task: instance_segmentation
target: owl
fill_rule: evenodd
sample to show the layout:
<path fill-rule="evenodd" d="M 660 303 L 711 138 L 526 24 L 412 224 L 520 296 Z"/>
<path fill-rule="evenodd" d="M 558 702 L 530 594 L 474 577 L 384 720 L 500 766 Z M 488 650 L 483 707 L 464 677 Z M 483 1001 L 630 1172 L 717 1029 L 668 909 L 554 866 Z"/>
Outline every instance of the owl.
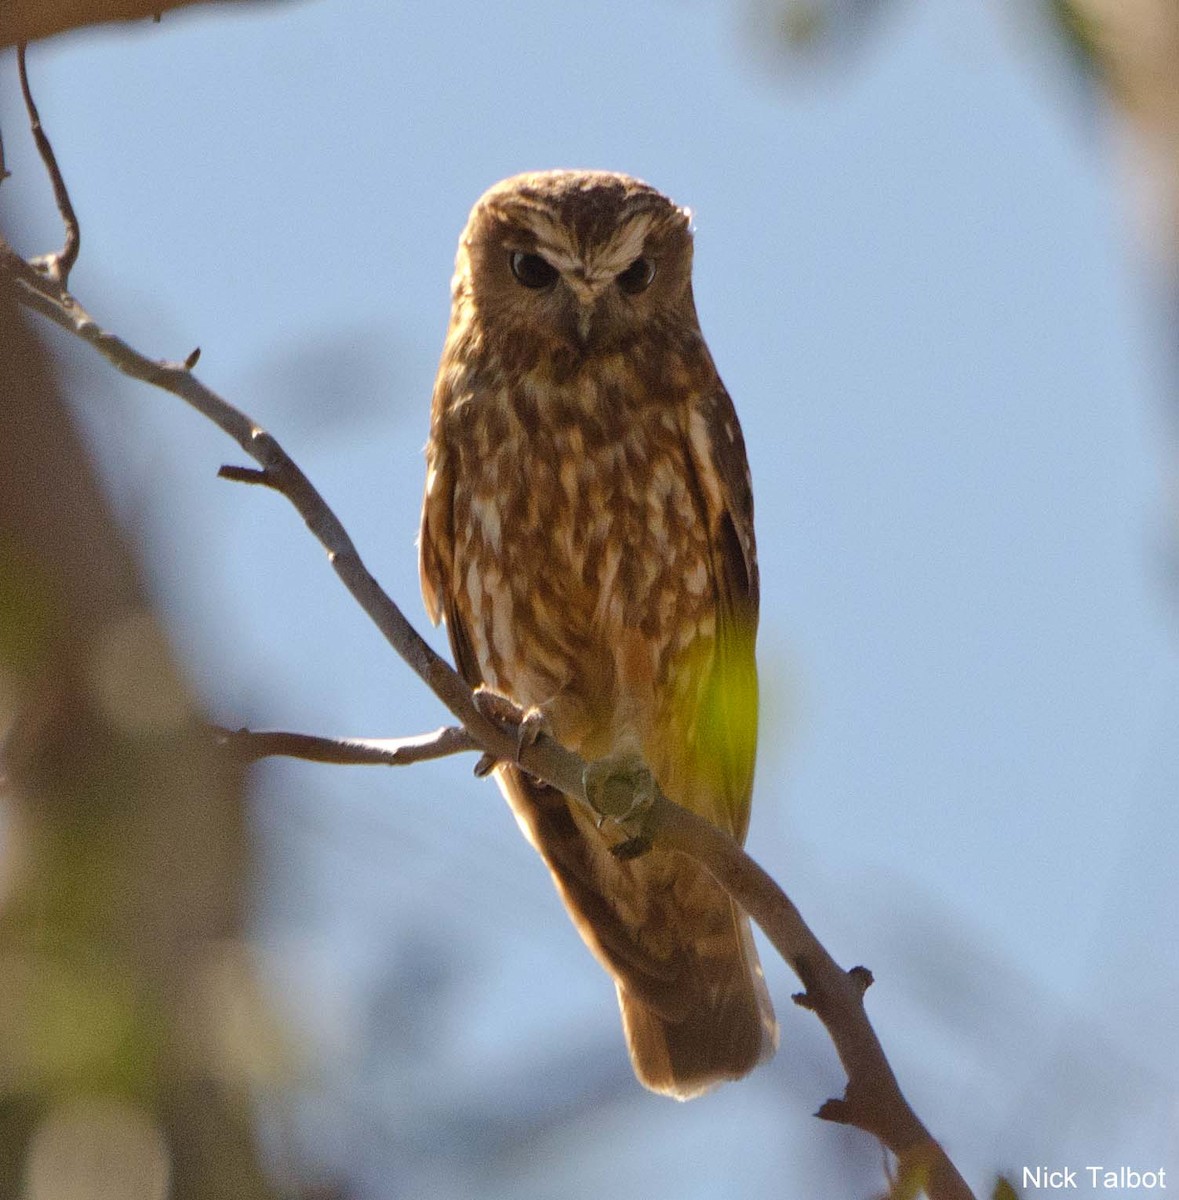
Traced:
<path fill-rule="evenodd" d="M 556 170 L 520 175 L 496 184 L 477 201 L 461 236 L 453 279 L 451 319 L 434 390 L 419 548 L 422 590 L 430 618 L 445 621 L 457 667 L 470 684 L 541 715 L 551 735 L 589 761 L 641 762 L 667 795 L 743 842 L 748 826 L 756 744 L 757 684 L 754 650 L 759 590 L 750 481 L 741 429 L 698 326 L 691 281 L 693 246 L 689 212 L 640 180 L 609 172 Z M 615 853 L 622 836 L 510 762 L 496 766 L 497 780 L 522 830 L 546 863 L 578 932 L 615 982 L 633 1069 L 646 1088 L 684 1100 L 748 1072 L 776 1048 L 777 1027 L 746 917 L 705 871 L 688 858 L 656 848 L 634 858 Z"/>

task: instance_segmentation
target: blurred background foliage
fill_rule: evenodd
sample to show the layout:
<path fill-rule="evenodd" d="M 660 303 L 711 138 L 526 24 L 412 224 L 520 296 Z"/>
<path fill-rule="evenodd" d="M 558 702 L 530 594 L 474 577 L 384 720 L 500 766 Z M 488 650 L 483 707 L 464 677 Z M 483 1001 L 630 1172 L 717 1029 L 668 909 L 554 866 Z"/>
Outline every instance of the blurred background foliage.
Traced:
<path fill-rule="evenodd" d="M 299 1038 L 260 979 L 249 931 L 260 878 L 259 843 L 273 856 L 287 834 L 265 811 L 252 815 L 245 781 L 210 745 L 199 710 L 145 587 L 138 549 L 122 534 L 62 392 L 108 369 L 54 340 L 0 293 L 0 731 L 4 739 L 0 856 L 0 1197 L 148 1200 L 283 1196 L 462 1194 L 473 1178 L 509 1177 L 526 1136 L 536 1195 L 572 1161 L 608 1191 L 610 1146 L 632 1084 L 617 1058 L 601 1055 L 597 1032 L 551 1047 L 551 1078 L 578 1086 L 534 1088 L 530 1080 L 498 1077 L 490 1094 L 450 1075 L 433 1048 L 465 965 L 426 928 L 392 947 L 377 977 L 361 1035 L 310 1071 L 296 1048 Z M 1071 65 L 1081 106 L 1106 127 L 1153 270 L 1164 353 L 1174 354 L 1179 309 L 1179 7 L 1170 0 L 1005 0 L 1015 23 L 1028 34 L 1028 57 L 1063 55 Z M 812 86 L 814 72 L 855 72 L 888 25 L 909 20 L 917 0 L 755 0 L 743 10 L 750 58 L 796 87 Z M 1036 1030 L 1011 1000 L 1026 983 L 997 960 L 989 968 L 991 1035 L 959 1028 L 956 1054 L 1020 1054 L 1020 1043 L 1041 1033 L 1076 1045 L 1102 1038 L 1087 1028 Z M 751 1136 L 771 1140 L 831 1086 L 822 1045 L 804 1039 L 788 1080 L 774 1073 L 750 1116 Z M 35 4 L 0 8 L 0 44 L 170 5 Z M 828 1196 L 862 1194 L 872 1184 L 853 1134 L 834 1133 L 818 1167 Z M 951 959 L 963 931 L 914 900 L 904 926 L 920 929 L 921 961 L 914 978 Z M 1141 1066 L 1112 1056 L 1093 1086 L 1138 1097 Z M 333 354 L 327 333 L 281 388 L 293 394 Z M 390 871 L 430 871 L 412 858 L 429 849 L 400 843 L 389 853 Z M 291 800 L 314 833 L 319 800 L 312 780 Z M 602 1147 L 598 1175 L 569 1146 L 574 1131 Z M 334 364 L 313 389 L 340 384 Z M 2 131 L 9 142 L 26 134 L 12 125 Z"/>
<path fill-rule="evenodd" d="M 244 910 L 250 855 L 242 777 L 214 748 L 148 602 L 134 558 L 116 527 L 61 395 L 52 361 L 4 281 L 0 304 L 0 716 L 4 733 L 0 879 L 0 1195 L 36 1197 L 262 1197 L 274 1194 L 258 1162 L 248 1097 L 280 1074 L 273 1023 L 252 986 Z"/>

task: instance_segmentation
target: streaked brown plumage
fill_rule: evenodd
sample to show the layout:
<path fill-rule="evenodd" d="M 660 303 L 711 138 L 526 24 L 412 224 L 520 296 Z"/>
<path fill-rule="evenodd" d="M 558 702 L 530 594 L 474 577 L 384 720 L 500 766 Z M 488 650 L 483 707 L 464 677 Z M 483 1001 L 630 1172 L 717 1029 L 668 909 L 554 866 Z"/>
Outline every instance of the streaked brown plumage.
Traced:
<path fill-rule="evenodd" d="M 459 244 L 450 325 L 434 392 L 420 547 L 423 594 L 432 620 L 445 619 L 458 668 L 472 685 L 484 684 L 524 707 L 540 707 L 555 737 L 587 759 L 641 757 L 667 794 L 743 840 L 748 822 L 756 740 L 757 685 L 754 652 L 759 588 L 748 472 L 738 420 L 699 330 L 691 289 L 692 242 L 688 214 L 645 183 L 612 173 L 555 171 L 518 176 L 492 187 L 476 204 Z M 778 1033 L 746 919 L 709 876 L 682 857 L 656 851 L 626 862 L 610 854 L 610 836 L 563 796 L 505 764 L 496 774 L 523 830 L 544 857 L 580 934 L 615 979 L 634 1069 L 645 1086 L 683 1099 L 744 1073 L 773 1052 Z"/>

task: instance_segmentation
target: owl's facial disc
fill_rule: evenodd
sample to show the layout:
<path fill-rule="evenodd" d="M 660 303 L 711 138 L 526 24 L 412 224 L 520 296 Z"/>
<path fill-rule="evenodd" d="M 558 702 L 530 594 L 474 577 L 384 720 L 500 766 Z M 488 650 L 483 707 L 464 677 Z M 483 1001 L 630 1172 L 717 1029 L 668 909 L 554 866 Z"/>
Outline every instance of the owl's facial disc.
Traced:
<path fill-rule="evenodd" d="M 691 234 L 689 213 L 639 180 L 607 172 L 559 171 L 518 175 L 491 188 L 474 207 L 461 243 L 455 293 L 469 298 L 479 319 L 498 332 L 513 328 L 515 338 L 560 343 L 582 357 L 623 348 L 650 331 L 654 323 L 673 328 L 696 323 L 691 296 Z"/>
<path fill-rule="evenodd" d="M 642 228 L 623 228 L 621 235 L 594 253 L 578 252 L 566 244 L 538 243 L 535 250 L 508 250 L 511 274 L 520 286 L 538 294 L 538 299 L 559 306 L 562 323 L 573 333 L 577 342 L 585 349 L 594 339 L 595 331 L 611 309 L 645 292 L 656 276 L 657 268 L 655 259 L 641 252 L 627 261 L 623 256 L 645 249 L 638 237 L 645 231 L 645 222 Z M 616 323 L 622 314 L 615 313 Z"/>

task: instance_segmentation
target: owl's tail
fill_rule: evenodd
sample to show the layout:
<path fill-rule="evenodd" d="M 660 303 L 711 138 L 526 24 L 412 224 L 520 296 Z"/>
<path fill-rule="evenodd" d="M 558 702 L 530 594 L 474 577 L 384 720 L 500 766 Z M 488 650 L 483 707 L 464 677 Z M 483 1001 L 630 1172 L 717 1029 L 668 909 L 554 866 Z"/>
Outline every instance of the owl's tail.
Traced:
<path fill-rule="evenodd" d="M 680 980 L 682 1003 L 671 1008 L 634 994 L 620 977 L 616 981 L 622 1018 L 633 1068 L 638 1079 L 650 1090 L 681 1100 L 690 1100 L 726 1080 L 738 1079 L 775 1053 L 778 1041 L 778 1028 L 752 937 L 749 921 L 718 888 L 717 902 L 732 910 L 732 936 L 705 947 L 695 947 L 691 963 Z"/>
<path fill-rule="evenodd" d="M 500 767 L 501 784 L 523 830 L 544 857 L 579 933 L 615 979 L 632 1063 L 638 1079 L 651 1090 L 680 1099 L 691 1099 L 721 1082 L 742 1077 L 777 1049 L 777 1026 L 747 919 L 707 871 L 683 856 L 656 849 L 627 862 L 615 858 L 591 820 L 563 796 L 511 767 Z"/>

